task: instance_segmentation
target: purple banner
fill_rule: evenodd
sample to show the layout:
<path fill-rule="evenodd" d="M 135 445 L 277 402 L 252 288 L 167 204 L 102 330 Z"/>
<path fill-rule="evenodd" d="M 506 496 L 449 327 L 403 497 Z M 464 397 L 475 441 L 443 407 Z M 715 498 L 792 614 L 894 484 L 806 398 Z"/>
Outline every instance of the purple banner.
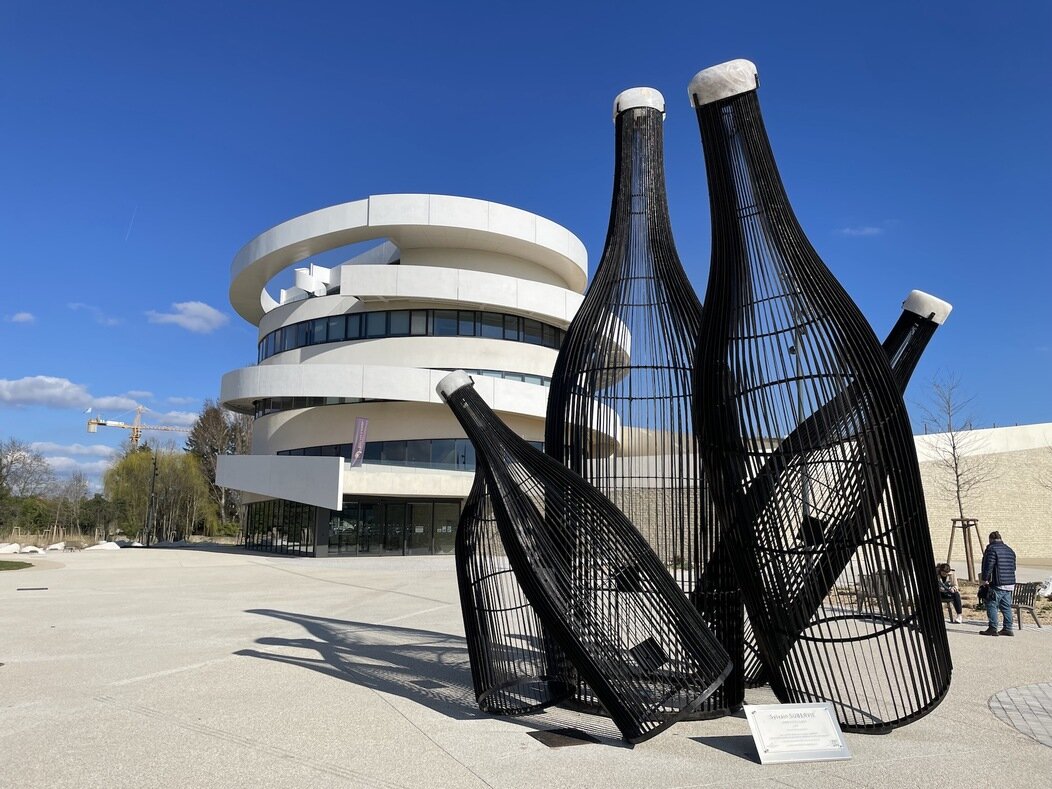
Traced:
<path fill-rule="evenodd" d="M 352 453 L 350 463 L 351 467 L 357 467 L 362 465 L 367 440 L 368 424 L 368 418 L 358 417 L 356 419 Z"/>

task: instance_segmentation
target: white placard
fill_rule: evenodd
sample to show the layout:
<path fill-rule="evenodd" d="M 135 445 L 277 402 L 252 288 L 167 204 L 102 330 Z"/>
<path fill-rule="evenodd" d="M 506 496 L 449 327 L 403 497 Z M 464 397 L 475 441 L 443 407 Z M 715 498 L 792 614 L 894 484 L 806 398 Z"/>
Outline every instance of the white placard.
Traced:
<path fill-rule="evenodd" d="M 762 764 L 792 762 L 842 760 L 851 758 L 831 703 L 816 703 L 761 705 L 744 705 L 744 710 Z"/>

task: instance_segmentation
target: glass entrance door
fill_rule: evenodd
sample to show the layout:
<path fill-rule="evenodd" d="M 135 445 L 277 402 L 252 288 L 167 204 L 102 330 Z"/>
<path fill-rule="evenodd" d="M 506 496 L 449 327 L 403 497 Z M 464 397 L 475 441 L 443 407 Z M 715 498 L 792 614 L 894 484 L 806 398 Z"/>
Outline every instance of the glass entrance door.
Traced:
<path fill-rule="evenodd" d="M 342 511 L 331 513 L 329 527 L 329 554 L 353 555 L 357 553 L 359 540 L 358 532 L 359 502 L 347 502 Z"/>
<path fill-rule="evenodd" d="M 435 502 L 434 507 L 434 554 L 448 554 L 454 551 L 455 534 L 460 515 L 460 503 Z"/>
<path fill-rule="evenodd" d="M 404 549 L 406 504 L 402 503 L 385 503 L 384 508 L 383 537 L 383 554 L 388 555 L 404 555 Z"/>
<path fill-rule="evenodd" d="M 360 555 L 365 554 L 380 555 L 382 547 L 382 536 L 377 514 L 379 504 L 362 502 L 360 506 L 358 551 Z"/>
<path fill-rule="evenodd" d="M 432 550 L 433 524 L 433 502 L 414 502 L 409 504 L 409 516 L 407 520 L 406 554 L 430 554 Z"/>

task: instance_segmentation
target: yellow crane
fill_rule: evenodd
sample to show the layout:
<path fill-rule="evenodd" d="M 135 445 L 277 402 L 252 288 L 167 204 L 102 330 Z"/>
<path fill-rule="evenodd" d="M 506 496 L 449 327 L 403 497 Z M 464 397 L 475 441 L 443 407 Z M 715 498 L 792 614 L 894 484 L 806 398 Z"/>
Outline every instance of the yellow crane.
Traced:
<path fill-rule="evenodd" d="M 131 424 L 121 421 L 104 419 L 100 417 L 91 417 L 87 422 L 87 432 L 96 433 L 99 426 L 116 427 L 131 430 L 131 442 L 136 448 L 144 430 L 178 432 L 189 433 L 191 428 L 179 426 L 142 424 L 142 415 L 145 410 L 145 406 L 139 405 L 136 409 L 135 418 Z"/>

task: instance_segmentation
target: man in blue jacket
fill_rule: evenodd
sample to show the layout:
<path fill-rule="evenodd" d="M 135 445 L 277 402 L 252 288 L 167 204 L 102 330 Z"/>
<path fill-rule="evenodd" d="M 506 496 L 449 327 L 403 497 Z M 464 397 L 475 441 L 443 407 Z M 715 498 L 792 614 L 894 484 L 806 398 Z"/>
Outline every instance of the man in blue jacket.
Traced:
<path fill-rule="evenodd" d="M 989 626 L 980 635 L 995 636 L 1014 636 L 1011 603 L 1015 583 L 1016 553 L 1002 541 L 1000 532 L 994 531 L 989 534 L 989 544 L 983 555 L 981 575 L 982 585 L 987 588 L 986 603 Z M 998 613 L 999 609 L 1003 617 L 1003 628 L 998 632 Z"/>

